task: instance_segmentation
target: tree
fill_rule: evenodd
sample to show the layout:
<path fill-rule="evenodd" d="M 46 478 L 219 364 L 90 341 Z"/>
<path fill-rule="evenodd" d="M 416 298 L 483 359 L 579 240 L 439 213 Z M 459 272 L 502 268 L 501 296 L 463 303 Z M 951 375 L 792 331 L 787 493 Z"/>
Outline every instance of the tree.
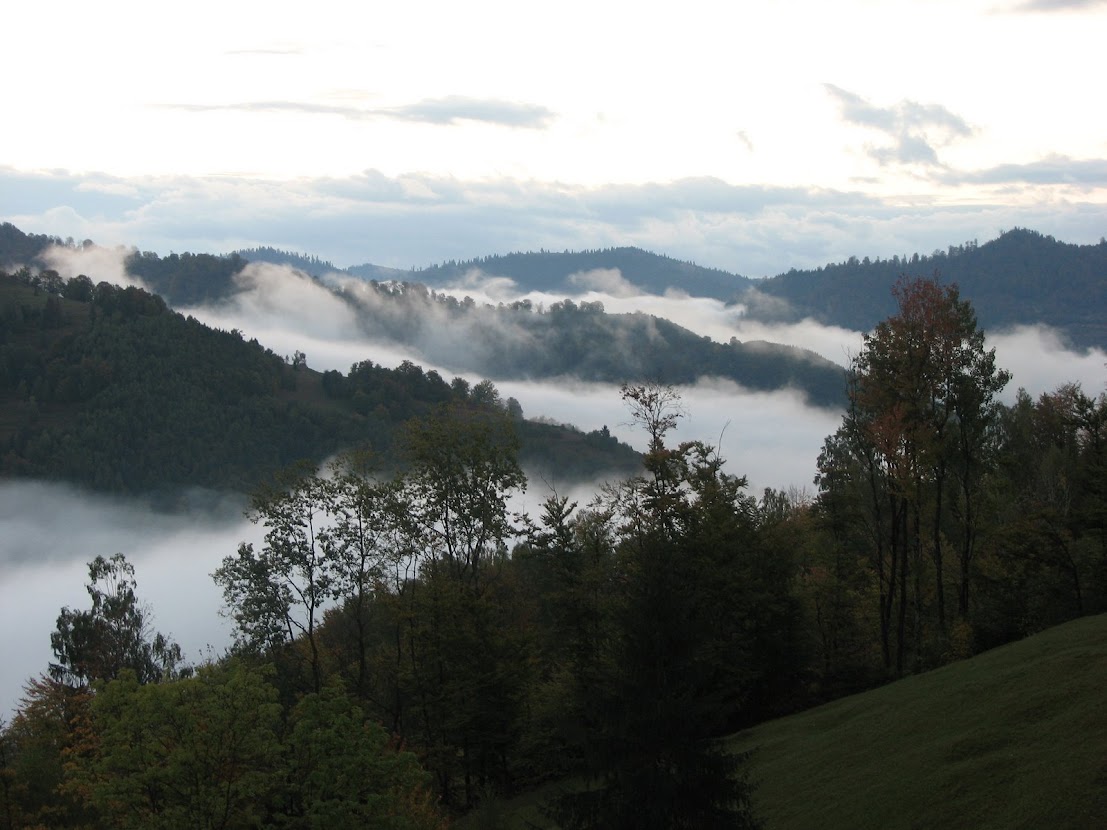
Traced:
<path fill-rule="evenodd" d="M 408 468 L 400 487 L 412 550 L 418 550 L 419 578 L 403 592 L 409 622 L 406 641 L 413 710 L 428 766 L 435 774 L 443 803 L 473 806 L 483 788 L 505 791 L 510 787 L 508 756 L 517 729 L 526 664 L 518 630 L 505 622 L 511 618 L 512 592 L 506 579 L 507 541 L 518 532 L 507 500 L 527 483 L 517 461 L 517 439 L 507 413 L 462 405 L 443 409 L 410 425 L 407 437 Z"/>
<path fill-rule="evenodd" d="M 95 680 L 112 680 L 124 670 L 132 670 L 140 683 L 147 683 L 174 676 L 184 670 L 180 647 L 158 632 L 151 637 L 147 609 L 137 600 L 133 566 L 118 552 L 109 559 L 99 556 L 89 564 L 89 582 L 86 587 L 92 601 L 92 608 L 82 612 L 63 607 L 57 619 L 57 628 L 51 635 L 51 645 L 58 662 L 50 665 L 50 675 L 60 682 L 86 685 Z"/>
<path fill-rule="evenodd" d="M 848 486 L 852 479 L 866 495 L 852 504 L 865 510 L 873 544 L 872 556 L 879 585 L 881 636 L 886 665 L 902 673 L 909 648 L 917 664 L 924 659 L 929 624 L 923 580 L 927 552 L 933 571 L 933 593 L 939 641 L 947 636 L 945 553 L 944 540 L 950 535 L 961 541 L 957 549 L 960 562 L 959 610 L 963 618 L 968 612 L 968 589 L 976 537 L 974 508 L 996 415 L 995 396 L 1009 380 L 1009 374 L 996 368 L 994 350 L 984 349 L 984 337 L 969 303 L 960 299 L 956 286 L 940 286 L 936 279 L 901 279 L 893 290 L 899 311 L 866 335 L 862 350 L 852 361 L 849 387 L 850 405 L 840 430 L 828 440 L 820 461 L 820 480 L 825 488 Z M 959 482 L 951 504 L 948 494 L 951 474 Z M 908 610 L 912 637 L 908 643 Z"/>
<path fill-rule="evenodd" d="M 98 740 L 91 751 L 75 759 L 73 773 L 111 826 L 126 828 L 238 828 L 259 826 L 284 782 L 280 743 L 275 730 L 281 713 L 274 688 L 257 672 L 235 664 L 202 667 L 195 677 L 159 685 L 140 685 L 129 671 L 102 687 L 92 702 L 92 717 Z"/>
<path fill-rule="evenodd" d="M 311 828 L 332 827 L 394 828 L 405 830 L 438 830 L 446 825 L 430 795 L 429 777 L 411 752 L 393 747 L 384 728 L 366 718 L 361 709 L 336 687 L 328 686 L 321 693 L 308 695 L 299 701 L 292 712 L 289 766 L 294 818 L 287 822 L 287 826 Z"/>
<path fill-rule="evenodd" d="M 279 652 L 285 647 L 294 646 L 299 637 L 307 649 L 312 690 L 322 689 L 322 657 L 316 631 L 326 605 L 335 595 L 336 566 L 342 542 L 327 525 L 335 490 L 331 483 L 319 477 L 316 470 L 302 465 L 285 471 L 274 483 L 259 490 L 252 499 L 251 520 L 267 527 L 263 549 L 256 551 L 252 543 L 240 543 L 236 556 L 226 557 L 212 577 L 223 589 L 224 599 L 236 624 L 237 644 L 253 651 Z"/>
<path fill-rule="evenodd" d="M 741 773 L 742 760 L 715 742 L 743 703 L 756 670 L 747 635 L 751 627 L 744 603 L 733 601 L 743 550 L 752 542 L 751 501 L 742 493 L 746 480 L 722 473 L 722 460 L 709 446 L 691 441 L 670 449 L 663 441 L 681 415 L 679 396 L 671 387 L 651 386 L 624 387 L 623 396 L 636 420 L 650 435 L 643 476 L 630 480 L 613 494 L 618 518 L 617 551 L 621 587 L 610 671 L 591 692 L 588 725 L 592 732 L 585 768 L 586 788 L 557 798 L 549 812 L 567 828 L 745 828 L 757 826 L 750 810 L 750 790 Z"/>

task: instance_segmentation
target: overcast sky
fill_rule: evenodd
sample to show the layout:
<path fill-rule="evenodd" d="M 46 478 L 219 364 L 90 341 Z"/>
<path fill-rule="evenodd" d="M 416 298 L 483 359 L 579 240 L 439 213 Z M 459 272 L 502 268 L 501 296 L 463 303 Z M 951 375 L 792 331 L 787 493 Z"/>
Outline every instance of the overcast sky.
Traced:
<path fill-rule="evenodd" d="M 515 250 L 576 249 L 631 245 L 756 277 L 863 256 L 923 253 L 1023 225 L 1070 242 L 1091 243 L 1107 233 L 1107 109 L 1101 106 L 1107 4 L 1093 0 L 875 0 L 669 3 L 629 2 L 310 3 L 196 2 L 174 6 L 113 0 L 92 4 L 43 1 L 6 9 L 4 123 L 0 146 L 0 218 L 29 231 L 157 251 L 211 251 L 266 245 L 315 254 L 342 266 L 367 262 L 404 268 Z"/>

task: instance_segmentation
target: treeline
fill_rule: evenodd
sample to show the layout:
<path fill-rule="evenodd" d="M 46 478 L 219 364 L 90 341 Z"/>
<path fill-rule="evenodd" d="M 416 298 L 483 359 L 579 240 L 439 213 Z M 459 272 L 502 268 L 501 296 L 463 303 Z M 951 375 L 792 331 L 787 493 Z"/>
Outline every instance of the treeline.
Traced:
<path fill-rule="evenodd" d="M 302 354 L 282 357 L 235 332 L 216 331 L 168 309 L 161 298 L 136 288 L 120 288 L 79 276 L 66 282 L 50 271 L 33 274 L 0 275 L 0 468 L 2 474 L 65 480 L 105 491 L 128 493 L 168 493 L 187 485 L 249 492 L 272 473 L 302 458 L 322 458 L 350 446 L 367 446 L 389 459 L 397 426 L 446 402 L 473 399 L 475 404 L 505 410 L 509 405 L 487 381 L 472 389 L 459 377 L 451 383 L 408 362 L 392 370 L 363 360 L 346 375 L 310 371 Z M 552 479 L 587 478 L 633 467 L 637 457 L 629 447 L 566 429 L 523 422 L 518 408 L 525 462 L 536 461 Z M 574 450 L 552 455 L 551 445 Z"/>
<path fill-rule="evenodd" d="M 250 262 L 264 262 L 292 267 L 310 274 L 317 275 L 328 272 L 343 271 L 329 261 L 314 255 L 282 250 L 267 246 L 260 246 L 255 248 L 240 249 L 231 254 Z"/>
<path fill-rule="evenodd" d="M 1034 400 L 1022 393 L 1010 407 L 997 400 L 1009 377 L 994 361 L 970 308 L 953 287 L 918 279 L 896 287 L 897 313 L 873 330 L 851 367 L 850 408 L 819 458 L 818 493 L 768 491 L 754 498 L 709 445 L 668 442 L 683 409 L 671 387 L 625 385 L 622 398 L 649 441 L 640 474 L 603 489 L 587 506 L 551 496 L 537 517 L 512 515 L 510 498 L 524 486 L 509 413 L 450 402 L 410 425 L 403 438 L 407 461 L 401 474 L 381 474 L 351 455 L 329 470 L 294 468 L 254 495 L 251 516 L 267 531 L 261 545 L 243 544 L 214 573 L 236 625 L 234 653 L 201 673 L 272 670 L 266 682 L 289 723 L 328 695 L 416 755 L 436 804 L 450 814 L 487 809 L 492 799 L 559 780 L 544 809 L 562 827 L 755 827 L 742 759 L 723 754 L 715 739 L 745 726 L 973 654 L 1077 616 L 1107 610 L 1107 396 L 1089 397 L 1071 384 Z M 65 810 L 103 810 L 138 767 L 103 760 L 114 744 L 87 736 L 111 734 L 122 717 L 133 735 L 159 735 L 172 710 L 125 707 L 103 702 L 158 697 L 182 682 L 176 652 L 156 639 L 131 650 L 130 674 L 96 656 L 96 640 L 73 635 L 111 606 L 94 598 L 92 612 L 63 611 L 56 634 L 54 673 L 35 684 L 5 735 L 11 810 L 32 817 L 60 793 L 93 793 Z M 245 801 L 273 826 L 314 809 L 290 773 L 282 786 Z M 135 789 L 127 795 L 130 812 L 149 818 L 168 805 L 163 789 Z M 80 741 L 89 741 L 94 777 L 56 759 L 79 757 Z M 21 764 L 54 757 L 54 777 L 28 778 Z M 152 749 L 146 768 L 154 779 L 171 761 Z M 196 729 L 208 735 L 215 714 L 197 710 Z M 81 699 L 77 715 L 42 701 Z M 334 763 L 357 753 L 335 736 Z M 286 758 L 299 757 L 290 738 L 280 738 Z M 56 826 L 75 826 L 75 815 L 61 811 Z M 73 643 L 92 643 L 92 660 Z M 116 631 L 110 619 L 91 628 Z M 174 805 L 199 796 L 176 793 Z"/>

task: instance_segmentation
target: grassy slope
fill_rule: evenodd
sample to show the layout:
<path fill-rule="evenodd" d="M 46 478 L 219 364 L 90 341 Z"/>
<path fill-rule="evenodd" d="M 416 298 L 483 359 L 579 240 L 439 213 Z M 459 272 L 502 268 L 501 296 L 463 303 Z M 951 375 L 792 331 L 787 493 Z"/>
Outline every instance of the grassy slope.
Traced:
<path fill-rule="evenodd" d="M 968 660 L 748 730 L 731 739 L 735 750 L 753 750 L 750 775 L 757 785 L 756 804 L 767 829 L 959 828 L 976 830 L 1022 828 L 1107 828 L 1107 615 L 1080 619 Z"/>
<path fill-rule="evenodd" d="M 749 774 L 756 786 L 755 807 L 766 830 L 908 830 L 1038 830 L 1100 830 L 1107 827 L 1107 614 L 1078 620 L 967 660 L 744 731 L 729 740 L 734 751 L 751 751 Z M 537 810 L 541 799 L 556 792 L 556 784 L 505 803 L 496 803 L 458 823 L 458 827 L 548 827 Z"/>

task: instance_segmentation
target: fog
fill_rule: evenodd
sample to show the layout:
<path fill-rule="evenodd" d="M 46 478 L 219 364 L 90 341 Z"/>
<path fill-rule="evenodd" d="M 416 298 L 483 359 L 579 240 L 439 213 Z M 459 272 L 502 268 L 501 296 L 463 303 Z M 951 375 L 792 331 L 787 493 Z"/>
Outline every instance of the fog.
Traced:
<path fill-rule="evenodd" d="M 161 514 L 142 501 L 105 498 L 58 485 L 11 481 L 0 484 L 0 623 L 8 633 L 0 657 L 0 716 L 9 716 L 27 679 L 46 670 L 50 657 L 49 636 L 61 607 L 87 608 L 87 561 L 121 551 L 135 565 L 139 596 L 151 606 L 153 627 L 176 638 L 190 660 L 199 660 L 210 647 L 217 654 L 229 643 L 230 625 L 220 616 L 221 598 L 209 575 L 243 541 L 259 541 L 263 533 L 241 515 L 241 504 L 194 497 L 180 514 Z M 751 494 L 758 495 L 763 487 L 812 489 L 816 459 L 824 438 L 837 428 L 842 413 L 807 406 L 797 392 L 752 393 L 728 381 L 706 380 L 681 389 L 684 411 L 675 439 L 701 439 L 719 447 L 731 473 L 748 477 Z M 398 344 L 372 341 L 346 305 L 318 285 L 281 266 L 251 265 L 241 276 L 244 293 L 218 307 L 183 309 L 206 323 L 226 330 L 236 328 L 283 356 L 305 351 L 310 368 L 346 372 L 354 362 L 368 359 L 392 367 L 409 358 L 448 377 L 460 373 L 473 382 L 482 378 L 427 363 Z M 744 316 L 741 308 L 675 293 L 660 297 L 641 294 L 617 271 L 580 276 L 574 302 L 602 302 L 610 312 L 640 311 L 665 317 L 713 339 L 770 340 L 808 348 L 844 366 L 861 347 L 861 334 L 808 321 L 785 325 L 758 323 Z M 988 344 L 996 348 L 998 365 L 1014 373 L 1003 399 L 1010 402 L 1019 386 L 1036 395 L 1076 381 L 1092 396 L 1105 390 L 1107 356 L 1102 350 L 1072 351 L 1056 333 L 1044 327 L 1023 327 L 988 335 Z M 542 381 L 495 380 L 502 397 L 516 397 L 528 418 L 543 417 L 591 430 L 607 426 L 616 436 L 642 450 L 646 441 L 630 423 L 616 386 L 563 379 Z M 492 303 L 525 299 L 548 305 L 566 296 L 516 292 L 510 280 L 489 281 L 476 274 L 450 291 Z M 98 259 L 81 251 L 52 261 L 62 274 L 86 273 L 95 281 L 109 278 L 124 252 L 114 251 Z M 549 488 L 536 476 L 520 503 L 535 516 Z M 597 489 L 594 482 L 565 493 L 584 504 Z"/>
<path fill-rule="evenodd" d="M 199 662 L 210 646 L 217 654 L 230 642 L 228 622 L 220 616 L 221 595 L 209 576 L 227 555 L 234 554 L 240 541 L 260 541 L 262 531 L 244 518 L 237 500 L 192 499 L 188 508 L 176 514 L 160 513 L 141 500 L 114 499 L 55 484 L 7 481 L 0 485 L 0 625 L 6 633 L 0 658 L 0 717 L 8 717 L 20 698 L 25 681 L 46 671 L 52 656 L 49 639 L 62 606 L 85 610 L 91 606 L 86 590 L 87 563 L 99 555 L 124 554 L 135 567 L 139 598 L 150 607 L 152 628 L 174 637 L 190 661 Z"/>

